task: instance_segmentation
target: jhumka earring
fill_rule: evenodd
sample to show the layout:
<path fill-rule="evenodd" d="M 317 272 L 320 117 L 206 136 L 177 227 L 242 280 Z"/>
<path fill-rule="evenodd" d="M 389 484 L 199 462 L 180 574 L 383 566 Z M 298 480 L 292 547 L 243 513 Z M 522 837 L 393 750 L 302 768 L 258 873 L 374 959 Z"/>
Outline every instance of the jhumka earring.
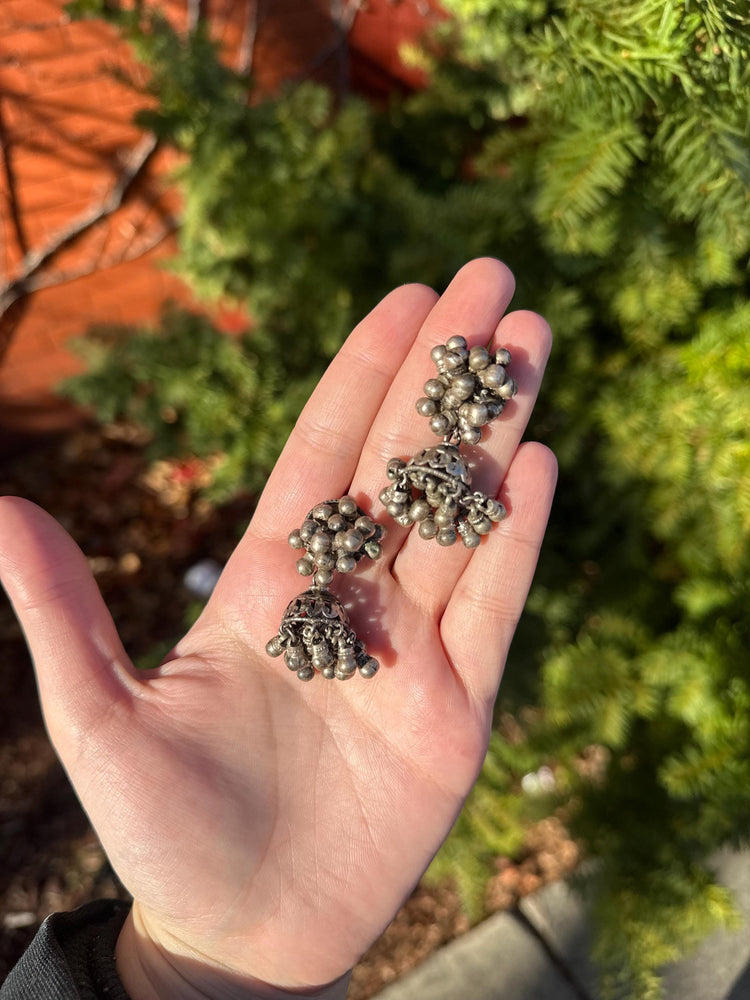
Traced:
<path fill-rule="evenodd" d="M 456 335 L 431 350 L 431 357 L 437 368 L 437 377 L 429 379 L 424 386 L 425 395 L 416 402 L 418 412 L 429 419 L 432 431 L 443 439 L 442 443 L 425 449 L 407 461 L 394 457 L 388 462 L 386 475 L 392 483 L 381 491 L 380 498 L 390 516 L 403 527 L 418 523 L 419 536 L 445 546 L 453 545 L 460 538 L 468 549 L 479 545 L 482 535 L 489 533 L 494 523 L 505 518 L 506 510 L 501 502 L 471 488 L 471 473 L 459 449 L 462 443 L 472 445 L 480 441 L 484 426 L 500 415 L 506 404 L 517 392 L 517 382 L 506 372 L 512 356 L 505 347 L 493 353 L 481 346 L 468 347 L 464 337 Z"/>
<path fill-rule="evenodd" d="M 505 347 L 492 354 L 484 347 L 469 348 L 463 336 L 454 336 L 430 352 L 439 374 L 424 385 L 425 396 L 417 401 L 418 412 L 430 419 L 430 427 L 443 441 L 406 461 L 395 457 L 388 462 L 387 477 L 393 482 L 379 494 L 388 512 L 402 527 L 417 523 L 420 536 L 447 546 L 461 538 L 465 546 L 472 549 L 506 513 L 503 503 L 471 488 L 471 474 L 458 446 L 478 443 L 484 426 L 499 415 L 518 389 L 515 381 L 506 371 L 512 357 Z M 306 552 L 296 561 L 299 574 L 312 577 L 311 586 L 288 605 L 276 635 L 265 646 L 271 657 L 283 656 L 287 666 L 304 682 L 320 673 L 324 678 L 345 680 L 357 673 L 366 678 L 373 677 L 379 666 L 351 627 L 344 605 L 328 588 L 335 572 L 350 574 L 362 558 L 378 559 L 382 552 L 380 543 L 386 530 L 363 511 L 350 496 L 317 504 L 308 514 L 301 527 L 288 535 L 290 547 Z"/>
<path fill-rule="evenodd" d="M 346 610 L 338 598 L 327 589 L 335 572 L 350 574 L 363 556 L 375 560 L 382 554 L 381 543 L 386 529 L 372 520 L 349 495 L 339 499 L 317 504 L 308 514 L 301 527 L 288 535 L 291 548 L 306 551 L 297 561 L 297 570 L 301 575 L 313 577 L 311 586 L 291 602 L 284 613 L 278 632 L 266 645 L 267 654 L 274 657 L 283 654 L 287 666 L 303 681 L 311 680 L 318 671 L 326 679 L 347 680 L 357 671 L 365 678 L 373 677 L 379 666 L 378 661 L 369 655 L 364 644 L 351 628 Z"/>

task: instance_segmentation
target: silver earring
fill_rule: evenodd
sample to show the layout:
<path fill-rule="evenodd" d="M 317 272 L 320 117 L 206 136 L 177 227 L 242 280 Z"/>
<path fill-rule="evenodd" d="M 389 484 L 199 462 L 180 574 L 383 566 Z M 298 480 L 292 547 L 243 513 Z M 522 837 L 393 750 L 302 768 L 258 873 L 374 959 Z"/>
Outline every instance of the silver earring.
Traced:
<path fill-rule="evenodd" d="M 388 462 L 386 475 L 392 483 L 381 491 L 380 498 L 390 516 L 402 527 L 417 523 L 419 535 L 445 546 L 453 545 L 460 537 L 467 549 L 478 546 L 482 536 L 507 514 L 501 502 L 471 488 L 471 473 L 459 449 L 462 443 L 473 445 L 481 439 L 483 427 L 500 415 L 509 399 L 517 394 L 517 382 L 506 372 L 512 356 L 506 348 L 500 348 L 493 354 L 480 345 L 469 349 L 464 337 L 456 335 L 431 350 L 431 357 L 437 367 L 437 377 L 429 379 L 424 386 L 425 395 L 416 404 L 418 412 L 429 419 L 432 431 L 443 439 L 442 443 L 424 450 L 408 460 L 393 458 Z"/>
<path fill-rule="evenodd" d="M 283 653 L 286 665 L 303 681 L 311 680 L 317 672 L 327 679 L 347 680 L 357 672 L 365 678 L 373 677 L 379 666 L 378 661 L 369 655 L 363 642 L 356 636 L 342 603 L 328 588 L 335 572 L 350 574 L 362 558 L 377 559 L 382 554 L 381 541 L 387 531 L 364 512 L 350 496 L 327 501 L 314 506 L 299 529 L 292 531 L 288 540 L 292 548 L 305 551 L 296 563 L 300 575 L 313 577 L 311 586 L 288 605 L 277 633 L 266 645 L 266 652 L 275 658 Z"/>

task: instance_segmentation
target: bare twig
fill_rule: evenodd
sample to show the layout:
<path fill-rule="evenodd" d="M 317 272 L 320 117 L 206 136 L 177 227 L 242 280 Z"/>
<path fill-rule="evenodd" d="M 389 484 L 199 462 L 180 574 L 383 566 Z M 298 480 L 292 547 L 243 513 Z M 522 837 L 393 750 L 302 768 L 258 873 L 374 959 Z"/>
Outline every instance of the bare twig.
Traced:
<path fill-rule="evenodd" d="M 95 269 L 98 269 L 100 263 L 104 256 L 105 250 L 111 234 L 110 228 L 105 226 L 100 226 L 97 231 L 93 230 L 92 243 L 92 255 L 95 259 Z M 29 289 L 27 284 L 27 294 Z M 38 275 L 43 272 L 37 272 Z"/>
<path fill-rule="evenodd" d="M 242 75 L 249 75 L 252 71 L 254 55 L 254 49 L 261 17 L 262 0 L 247 0 L 247 13 L 237 57 L 237 72 Z"/>
<path fill-rule="evenodd" d="M 357 14 L 363 6 L 364 0 L 331 0 L 331 12 L 334 22 L 338 28 L 341 35 L 345 38 L 350 31 Z"/>
<path fill-rule="evenodd" d="M 202 18 L 202 0 L 187 0 L 187 32 L 189 35 L 194 33 L 198 25 Z"/>
<path fill-rule="evenodd" d="M 54 236 L 47 244 L 26 253 L 22 261 L 19 275 L 13 280 L 0 287 L 0 318 L 20 298 L 32 290 L 32 279 L 40 270 L 48 265 L 56 254 L 94 226 L 115 212 L 121 205 L 129 188 L 138 176 L 156 148 L 158 139 L 152 134 L 147 134 L 131 152 L 110 193 L 103 199 L 95 203 Z"/>
<path fill-rule="evenodd" d="M 46 21 L 32 22 L 12 20 L 5 21 L 2 25 L 2 30 L 0 33 L 0 39 L 18 32 L 39 32 L 69 24 L 71 19 L 68 15 L 62 13 L 57 19 Z"/>
<path fill-rule="evenodd" d="M 15 232 L 18 245 L 22 254 L 26 255 L 29 249 L 23 224 L 22 214 L 18 202 L 17 185 L 12 156 L 13 148 L 8 139 L 3 110 L 2 98 L 0 95 L 0 152 L 2 159 L 8 196 L 9 212 Z"/>
<path fill-rule="evenodd" d="M 57 287 L 75 280 L 124 263 L 136 260 L 144 256 L 162 242 L 178 228 L 177 220 L 169 218 L 162 227 L 154 232 L 145 243 L 129 244 L 122 252 L 105 257 L 103 256 L 78 268 L 65 271 L 39 272 L 29 279 L 27 293 L 51 287 Z"/>
<path fill-rule="evenodd" d="M 332 12 L 332 18 L 337 29 L 333 38 L 314 55 L 310 62 L 291 78 L 289 82 L 294 85 L 299 83 L 306 79 L 335 55 L 346 45 L 354 20 L 362 5 L 363 0 L 352 0 L 348 3 L 344 3 L 344 0 L 332 0 L 331 8 Z"/>
<path fill-rule="evenodd" d="M 352 0 L 349 4 L 344 0 L 331 0 L 330 7 L 332 19 L 338 30 L 339 36 L 336 52 L 338 64 L 338 72 L 337 91 L 339 100 L 343 100 L 349 88 L 349 51 L 347 42 L 349 33 L 361 4 L 358 0 Z"/>

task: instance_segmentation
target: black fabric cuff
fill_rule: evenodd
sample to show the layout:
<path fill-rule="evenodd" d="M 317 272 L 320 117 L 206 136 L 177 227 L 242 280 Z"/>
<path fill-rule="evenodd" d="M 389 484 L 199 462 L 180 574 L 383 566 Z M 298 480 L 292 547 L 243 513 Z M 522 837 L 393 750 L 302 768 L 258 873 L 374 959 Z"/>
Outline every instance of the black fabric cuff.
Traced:
<path fill-rule="evenodd" d="M 115 958 L 115 945 L 121 928 L 130 909 L 130 904 L 117 900 L 100 900 L 83 906 L 70 913 L 55 913 L 45 920 L 27 950 L 10 973 L 0 991 L 0 1000 L 130 1000 L 117 974 Z"/>

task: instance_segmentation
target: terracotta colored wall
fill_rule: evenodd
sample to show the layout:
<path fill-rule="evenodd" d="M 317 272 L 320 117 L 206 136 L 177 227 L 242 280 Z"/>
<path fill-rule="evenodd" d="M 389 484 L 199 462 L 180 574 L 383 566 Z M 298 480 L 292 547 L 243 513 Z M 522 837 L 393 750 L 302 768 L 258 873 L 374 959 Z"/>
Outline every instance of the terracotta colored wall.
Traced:
<path fill-rule="evenodd" d="M 187 288 L 158 264 L 175 253 L 180 205 L 166 178 L 174 158 L 168 150 L 149 151 L 148 139 L 131 124 L 132 115 L 145 100 L 112 77 L 112 69 L 140 72 L 115 32 L 101 22 L 68 22 L 61 0 L 5 0 L 0 6 L 0 236 L 0 424 L 5 428 L 42 429 L 60 424 L 71 415 L 50 392 L 59 379 L 79 369 L 80 363 L 66 348 L 66 342 L 95 322 L 145 323 L 155 318 L 166 298 L 198 307 Z M 270 92 L 285 78 L 311 74 L 335 86 L 350 85 L 380 97 L 394 87 L 413 87 L 421 81 L 399 61 L 400 42 L 415 38 L 435 11 L 426 0 L 368 0 L 351 11 L 348 0 L 203 0 L 202 10 L 233 66 L 240 59 L 248 29 L 254 27 L 253 70 L 260 85 Z M 186 0 L 160 4 L 177 26 L 186 27 Z M 218 323 L 229 329 L 244 325 L 244 317 L 214 309 Z M 137 176 L 124 192 L 117 191 L 129 163 Z M 343 30 L 330 20 L 332 7 L 347 20 Z"/>

